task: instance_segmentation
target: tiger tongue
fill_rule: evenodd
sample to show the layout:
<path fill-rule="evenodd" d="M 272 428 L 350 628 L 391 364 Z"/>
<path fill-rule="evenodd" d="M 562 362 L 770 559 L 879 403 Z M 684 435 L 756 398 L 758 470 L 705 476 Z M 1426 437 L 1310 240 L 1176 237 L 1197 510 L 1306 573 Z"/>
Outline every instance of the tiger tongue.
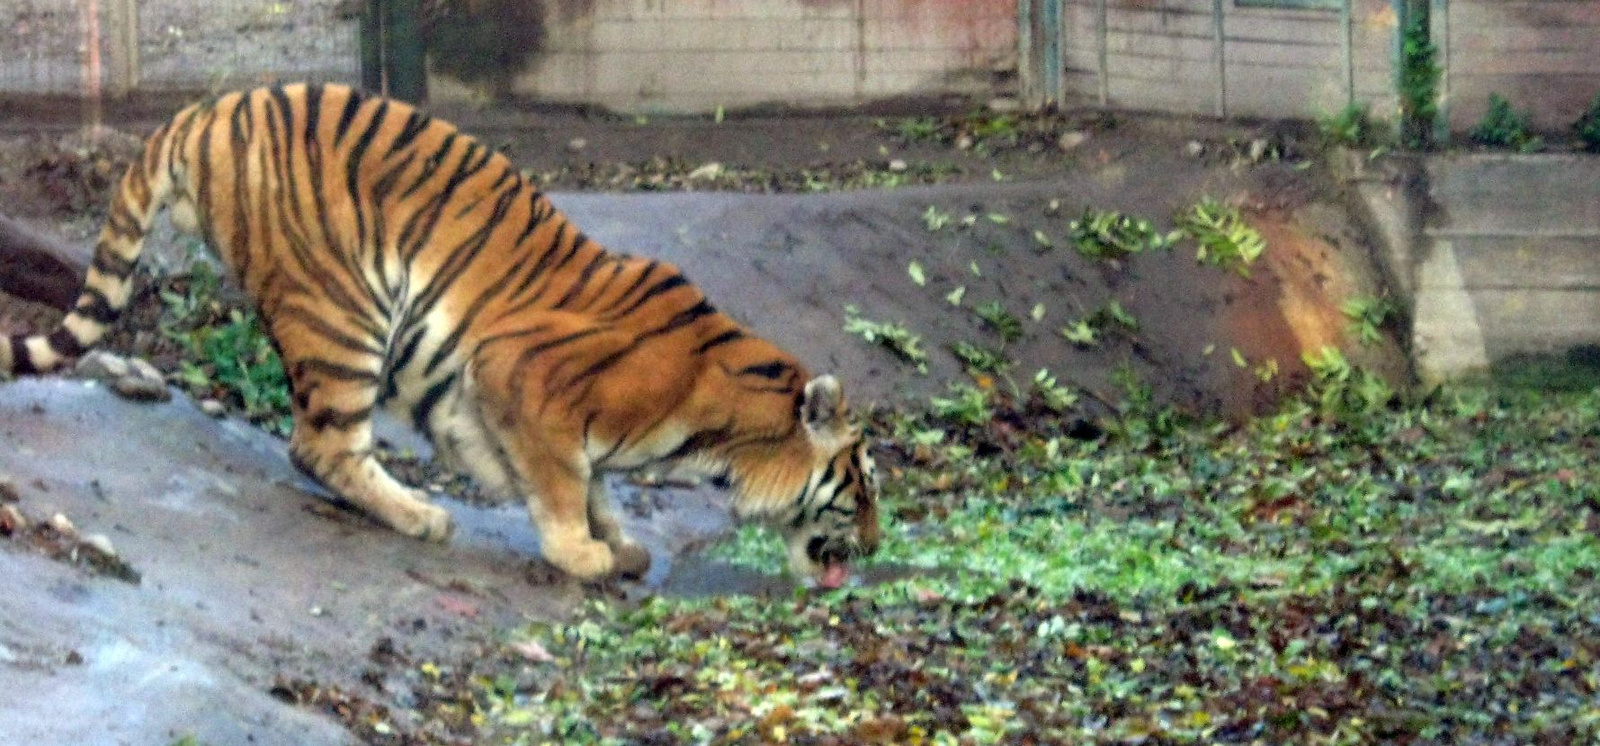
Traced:
<path fill-rule="evenodd" d="M 848 576 L 848 568 L 843 562 L 832 562 L 826 566 L 818 581 L 819 586 L 826 589 L 836 589 L 842 587 Z"/>

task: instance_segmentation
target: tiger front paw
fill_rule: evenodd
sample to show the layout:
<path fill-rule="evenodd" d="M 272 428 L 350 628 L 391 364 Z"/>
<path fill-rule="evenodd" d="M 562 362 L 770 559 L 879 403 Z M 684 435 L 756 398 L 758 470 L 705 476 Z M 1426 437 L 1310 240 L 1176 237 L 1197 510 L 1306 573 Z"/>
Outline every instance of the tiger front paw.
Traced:
<path fill-rule="evenodd" d="M 545 558 L 550 562 L 571 576 L 582 581 L 594 581 L 606 578 L 614 572 L 617 564 L 611 548 L 602 542 L 587 538 L 575 541 L 547 541 L 544 551 Z"/>
<path fill-rule="evenodd" d="M 454 532 L 454 521 L 450 514 L 441 507 L 424 504 L 418 506 L 408 525 L 400 528 L 402 532 L 411 537 L 434 543 L 448 543 Z"/>
<path fill-rule="evenodd" d="M 611 547 L 615 564 L 614 568 L 616 573 L 622 577 L 636 580 L 644 578 L 651 565 L 651 557 L 648 549 L 633 541 L 626 539 Z"/>

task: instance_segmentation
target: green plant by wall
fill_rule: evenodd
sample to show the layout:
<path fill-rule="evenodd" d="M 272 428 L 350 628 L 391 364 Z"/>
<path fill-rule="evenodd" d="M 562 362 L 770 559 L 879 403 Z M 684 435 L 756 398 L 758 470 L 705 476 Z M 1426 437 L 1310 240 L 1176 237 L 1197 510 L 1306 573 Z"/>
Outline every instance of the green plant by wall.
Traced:
<path fill-rule="evenodd" d="M 1479 144 L 1498 147 L 1508 147 L 1524 152 L 1539 150 L 1543 144 L 1542 139 L 1531 133 L 1531 113 L 1516 111 L 1508 100 L 1498 94 L 1490 93 L 1488 107 L 1479 122 L 1471 131 L 1469 135 L 1472 141 Z"/>
<path fill-rule="evenodd" d="M 1595 98 L 1574 124 L 1574 131 L 1586 150 L 1593 152 L 1600 152 L 1600 93 Z"/>
<path fill-rule="evenodd" d="M 1435 118 L 1438 113 L 1438 88 L 1441 72 L 1437 62 L 1437 50 L 1430 37 L 1428 6 L 1426 2 L 1412 2 L 1407 9 L 1407 18 L 1401 38 L 1400 70 L 1398 83 L 1401 115 L 1401 141 L 1406 147 L 1423 148 L 1431 144 Z"/>
<path fill-rule="evenodd" d="M 1383 132 L 1385 125 L 1374 120 L 1367 105 L 1351 103 L 1336 113 L 1317 118 L 1317 125 L 1319 137 L 1324 145 L 1360 148 L 1375 146 L 1385 139 Z"/>

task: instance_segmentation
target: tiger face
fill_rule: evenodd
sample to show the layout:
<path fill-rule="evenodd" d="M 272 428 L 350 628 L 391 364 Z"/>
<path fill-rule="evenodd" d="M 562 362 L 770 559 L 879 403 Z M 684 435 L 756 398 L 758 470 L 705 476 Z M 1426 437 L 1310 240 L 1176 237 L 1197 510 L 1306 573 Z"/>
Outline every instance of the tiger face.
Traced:
<path fill-rule="evenodd" d="M 881 539 L 877 510 L 878 488 L 875 466 L 861 429 L 850 423 L 836 379 L 824 375 L 807 384 L 801 409 L 804 428 L 818 456 L 782 527 L 791 569 L 797 576 L 815 578 L 820 586 L 831 588 L 841 586 L 848 574 L 848 562 L 874 553 Z"/>

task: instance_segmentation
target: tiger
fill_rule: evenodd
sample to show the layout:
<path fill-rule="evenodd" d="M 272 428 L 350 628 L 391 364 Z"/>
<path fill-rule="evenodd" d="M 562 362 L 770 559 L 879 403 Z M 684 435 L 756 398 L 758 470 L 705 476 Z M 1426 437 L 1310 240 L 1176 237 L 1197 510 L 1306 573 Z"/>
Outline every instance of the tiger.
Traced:
<path fill-rule="evenodd" d="M 283 364 L 291 397 L 290 461 L 328 491 L 401 535 L 447 542 L 455 526 L 449 513 L 391 475 L 376 456 L 372 417 L 379 408 L 407 422 L 430 441 L 437 457 L 498 494 L 524 499 L 545 560 L 579 581 L 643 577 L 652 563 L 648 550 L 624 532 L 602 475 L 660 468 L 698 475 L 732 492 L 732 516 L 777 527 L 793 574 L 831 588 L 844 582 L 850 561 L 873 554 L 880 540 L 875 462 L 834 375 L 813 376 L 799 360 L 718 310 L 679 268 L 667 262 L 608 250 L 582 233 L 505 155 L 410 104 L 341 85 L 303 83 L 232 92 L 189 105 L 153 133 L 115 188 L 81 293 L 58 326 L 47 334 L 0 336 L 0 370 L 29 375 L 55 370 L 99 341 L 128 304 L 145 235 L 163 206 L 179 231 L 197 234 L 255 308 Z"/>

